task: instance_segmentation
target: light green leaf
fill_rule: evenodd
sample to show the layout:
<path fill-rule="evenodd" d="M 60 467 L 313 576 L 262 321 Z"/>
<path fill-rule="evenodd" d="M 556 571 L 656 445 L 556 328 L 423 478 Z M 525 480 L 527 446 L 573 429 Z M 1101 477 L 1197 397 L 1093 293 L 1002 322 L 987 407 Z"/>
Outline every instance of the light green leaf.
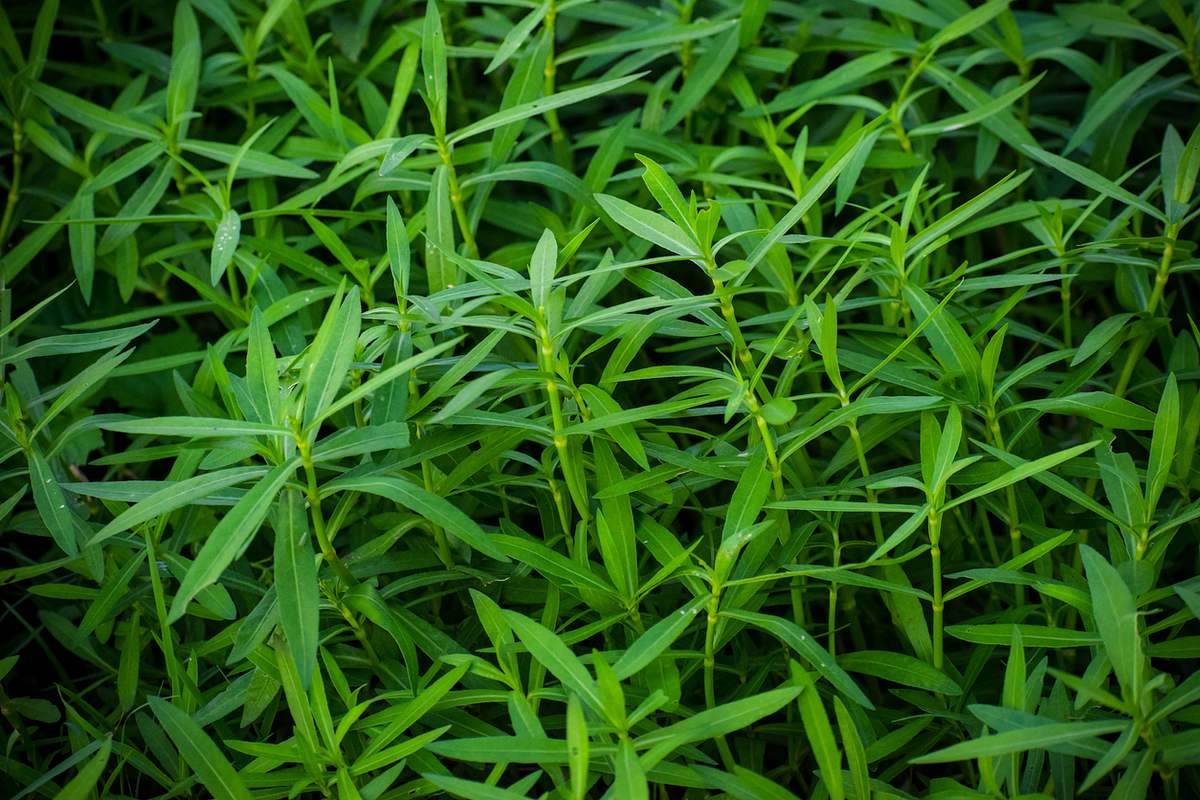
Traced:
<path fill-rule="evenodd" d="M 529 267 L 532 300 L 535 306 L 543 313 L 549 298 L 557 264 L 558 248 L 553 232 L 545 228 L 535 248 Z"/>
<path fill-rule="evenodd" d="M 977 644 L 1000 645 L 1010 645 L 1017 630 L 1025 645 L 1032 647 L 1065 648 L 1085 647 L 1101 643 L 1100 637 L 1093 633 L 1062 628 L 1024 624 L 996 623 L 968 624 L 947 626 L 945 630 L 946 634 L 965 641 Z"/>
<path fill-rule="evenodd" d="M 1060 397 L 1052 397 L 1041 400 L 1030 401 L 1010 408 L 1029 408 L 1044 412 L 1081 416 L 1111 429 L 1150 430 L 1154 428 L 1154 414 L 1136 403 L 1108 392 L 1088 391 Z"/>
<path fill-rule="evenodd" d="M 318 607 L 320 596 L 313 550 L 308 528 L 303 495 L 297 489 L 289 489 L 281 494 L 273 524 L 275 530 L 274 559 L 275 581 L 281 626 L 302 687 L 308 689 L 316 668 L 319 628 Z"/>
<path fill-rule="evenodd" d="M 61 114 L 90 129 L 125 137 L 152 140 L 161 139 L 159 133 L 149 126 L 139 122 L 123 114 L 119 114 L 45 84 L 34 85 L 34 92 L 54 112 Z"/>
<path fill-rule="evenodd" d="M 233 259 L 239 241 L 241 229 L 241 220 L 239 215 L 234 209 L 230 209 L 225 212 L 217 226 L 214 236 L 210 262 L 210 280 L 212 285 L 216 286 L 222 278 Z"/>
<path fill-rule="evenodd" d="M 918 126 L 908 131 L 908 137 L 913 138 L 932 135 L 940 135 L 965 128 L 982 122 L 1007 109 L 1036 86 L 1045 75 L 1040 75 L 1035 78 L 1017 86 L 990 100 L 976 105 L 972 109 L 956 115 Z"/>
<path fill-rule="evenodd" d="M 1142 655 L 1142 641 L 1138 628 L 1138 615 L 1134 597 L 1116 569 L 1091 547 L 1082 544 L 1080 549 L 1091 595 L 1095 624 L 1104 642 L 1104 647 L 1126 697 L 1134 698 L 1141 687 Z"/>
<path fill-rule="evenodd" d="M 1068 155 L 1085 141 L 1107 120 L 1126 104 L 1132 95 L 1154 76 L 1168 63 L 1178 56 L 1174 53 L 1163 53 L 1121 76 L 1094 102 L 1090 103 L 1063 150 L 1062 156 Z"/>
<path fill-rule="evenodd" d="M 494 55 L 485 70 L 485 74 L 489 74 L 504 63 L 516 52 L 546 15 L 550 6 L 549 2 L 539 2 L 512 27 L 498 46 Z"/>
<path fill-rule="evenodd" d="M 615 760 L 613 787 L 616 796 L 630 800 L 649 800 L 649 788 L 644 770 L 631 741 L 627 739 L 622 739 L 618 747 L 618 751 Z"/>
<path fill-rule="evenodd" d="M 1070 366 L 1074 367 L 1083 362 L 1097 352 L 1106 344 L 1125 330 L 1129 321 L 1134 315 L 1130 313 L 1123 313 L 1111 316 L 1091 329 L 1080 344 L 1070 362 Z"/>
<path fill-rule="evenodd" d="M 1117 200 L 1148 215 L 1161 222 L 1167 222 L 1162 212 L 1149 203 L 1096 172 L 1079 164 L 1031 145 L 1025 145 L 1023 149 L 1028 155 L 1060 172 L 1102 196 Z"/>
<path fill-rule="evenodd" d="M 798 696 L 803 688 L 796 686 L 788 686 L 727 703 L 706 710 L 673 724 L 644 733 L 635 740 L 634 744 L 639 749 L 651 749 L 644 760 L 655 761 L 676 749 L 692 742 L 701 741 L 728 734 L 741 729 L 779 710 Z"/>
<path fill-rule="evenodd" d="M 102 429 L 134 435 L 164 436 L 197 438 L 210 437 L 231 437 L 285 435 L 290 431 L 271 424 L 204 417 L 177 417 L 167 416 L 154 418 L 118 420 L 106 420 L 99 425 Z"/>
<path fill-rule="evenodd" d="M 612 670 L 619 679 L 626 680 L 645 668 L 674 642 L 687 629 L 709 601 L 709 595 L 702 595 L 692 600 L 676 611 L 669 613 L 648 629 L 627 649 L 613 666 Z"/>
<path fill-rule="evenodd" d="M 303 376 L 305 396 L 303 420 L 306 426 L 319 417 L 331 403 L 346 381 L 357 344 L 361 323 L 361 311 L 358 288 L 354 287 L 340 304 L 332 304 L 307 355 Z"/>
<path fill-rule="evenodd" d="M 845 796 L 841 766 L 841 755 L 827 713 L 811 675 L 793 661 L 790 665 L 792 677 L 803 689 L 798 699 L 801 720 L 825 788 L 833 800 L 842 800 Z"/>
<path fill-rule="evenodd" d="M 874 650 L 857 650 L 840 655 L 838 662 L 845 670 L 868 675 L 888 681 L 948 696 L 962 695 L 962 688 L 943 672 L 934 668 L 924 661 L 905 654 Z"/>
<path fill-rule="evenodd" d="M 94 544 L 148 521 L 203 499 L 220 490 L 249 480 L 262 477 L 268 471 L 262 467 L 235 467 L 206 473 L 179 481 L 175 481 L 146 497 L 121 513 L 98 532 L 89 540 L 89 544 Z"/>
<path fill-rule="evenodd" d="M 1039 474 L 1095 448 L 1101 442 L 1097 440 L 1069 448 L 1020 465 L 999 477 L 981 486 L 955 498 L 944 506 L 946 510 L 953 508 Z"/>
<path fill-rule="evenodd" d="M 488 556 L 502 562 L 507 562 L 508 558 L 482 529 L 460 509 L 445 499 L 434 494 L 407 479 L 396 476 L 377 476 L 365 475 L 360 477 L 348 477 L 333 481 L 324 488 L 326 495 L 341 491 L 365 492 L 387 498 L 423 517 L 471 547 Z"/>
<path fill-rule="evenodd" d="M 29 463 L 29 476 L 33 496 L 39 515 L 61 550 L 71 557 L 79 552 L 76 536 L 76 527 L 74 514 L 66 507 L 67 500 L 55 477 L 50 464 L 38 449 L 33 449 L 28 453 Z"/>
<path fill-rule="evenodd" d="M 678 255 L 689 257 L 699 257 L 699 247 L 692 237 L 677 225 L 659 214 L 639 207 L 625 200 L 605 194 L 596 194 L 596 200 L 604 211 L 619 225 L 639 237 Z"/>
<path fill-rule="evenodd" d="M 101 744 L 99 751 L 90 761 L 55 795 L 54 800 L 87 800 L 92 797 L 111 752 L 112 740 L 111 736 L 105 738 Z"/>
<path fill-rule="evenodd" d="M 1175 459 L 1179 429 L 1180 411 L 1180 398 L 1175 374 L 1171 372 L 1168 376 L 1154 421 L 1149 460 L 1146 469 L 1146 522 L 1151 522 L 1156 507 L 1170 475 L 1172 465 Z"/>
<path fill-rule="evenodd" d="M 535 658 L 561 682 L 565 688 L 574 693 L 595 713 L 602 713 L 603 705 L 596 684 L 584 666 L 554 632 L 523 615 L 512 611 L 505 611 L 504 617 L 517 636 Z"/>
<path fill-rule="evenodd" d="M 752 625 L 773 635 L 799 655 L 846 697 L 864 708 L 875 708 L 871 702 L 848 674 L 838 664 L 836 660 L 805 631 L 794 623 L 781 617 L 741 610 L 721 610 L 722 616 Z"/>
<path fill-rule="evenodd" d="M 667 132 L 674 128 L 700 104 L 717 83 L 738 54 L 739 48 L 739 30 L 731 28 L 713 38 L 688 74 L 684 84 L 674 98 L 659 127 L 660 132 Z"/>
<path fill-rule="evenodd" d="M 424 74 L 425 92 L 432 116 L 433 126 L 439 137 L 445 130 L 448 95 L 448 80 L 447 53 L 440 12 L 436 0 L 427 0 L 422 30 L 421 51 L 421 64 Z"/>
<path fill-rule="evenodd" d="M 914 764 L 942 763 L 977 758 L 994 757 L 1032 750 L 1044 749 L 1092 737 L 1114 733 L 1122 729 L 1127 723 L 1122 720 L 1112 721 L 1055 723 L 990 735 L 952 745 L 932 753 L 912 759 Z"/>
<path fill-rule="evenodd" d="M 563 91 L 525 103 L 519 104 L 490 115 L 455 132 L 446 138 L 449 145 L 454 145 L 474 136 L 490 131 L 505 125 L 535 116 L 539 116 L 547 111 L 578 103 L 615 90 L 643 77 L 646 73 L 637 73 L 617 78 L 593 83 L 577 88 Z"/>
<path fill-rule="evenodd" d="M 294 458 L 288 462 L 271 470 L 224 516 L 208 536 L 177 590 L 167 621 L 174 622 L 181 618 L 190 602 L 200 591 L 216 582 L 228 566 L 241 555 L 261 525 L 280 490 L 286 483 L 299 465 L 299 458 Z"/>
<path fill-rule="evenodd" d="M 166 97 L 167 124 L 176 130 L 184 121 L 184 117 L 192 111 L 197 95 L 201 61 L 201 41 L 199 29 L 195 15 L 188 0 L 181 0 L 175 8 L 171 66 L 169 73 Z"/>
<path fill-rule="evenodd" d="M 212 793 L 214 800 L 252 800 L 252 796 L 239 775 L 220 750 L 189 715 L 168 701 L 158 697 L 149 697 L 148 703 L 157 720 L 205 788 Z"/>
<path fill-rule="evenodd" d="M 791 230 L 837 179 L 843 170 L 852 162 L 860 148 L 865 147 L 871 140 L 870 135 L 882 122 L 884 117 L 880 116 L 856 131 L 837 144 L 830 155 L 808 182 L 803 192 L 791 209 L 782 217 L 758 243 L 746 259 L 751 268 L 758 264 L 783 236 Z"/>

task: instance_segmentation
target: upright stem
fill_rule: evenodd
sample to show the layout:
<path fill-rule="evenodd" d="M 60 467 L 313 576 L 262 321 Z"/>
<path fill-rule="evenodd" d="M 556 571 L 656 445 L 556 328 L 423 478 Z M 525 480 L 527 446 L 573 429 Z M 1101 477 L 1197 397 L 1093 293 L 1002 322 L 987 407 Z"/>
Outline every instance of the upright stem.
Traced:
<path fill-rule="evenodd" d="M 860 469 L 860 473 L 865 480 L 869 479 L 870 473 L 860 435 L 855 420 L 851 419 L 848 426 L 850 434 L 855 450 Z M 877 546 L 882 545 L 884 540 L 882 522 L 878 511 L 871 511 L 873 530 Z M 872 489 L 868 487 L 865 492 L 869 503 L 873 504 L 877 502 L 877 493 Z M 843 408 L 849 404 L 849 396 L 842 391 L 841 398 Z"/>
<path fill-rule="evenodd" d="M 323 557 L 346 587 L 353 586 L 357 581 L 335 551 L 329 538 L 320 500 L 310 448 L 306 440 L 298 436 L 297 443 L 306 475 L 306 496 L 309 504 L 314 534 Z M 370 662 L 377 672 L 381 671 L 382 667 L 377 654 L 360 622 L 350 609 L 335 599 L 335 604 L 366 653 Z"/>
<path fill-rule="evenodd" d="M 147 551 L 151 585 L 156 614 L 160 625 L 160 644 L 166 664 L 167 674 L 173 696 L 180 692 L 180 683 L 177 671 L 177 663 L 169 624 L 165 596 L 159 571 L 158 548 L 158 538 L 151 530 L 157 526 L 146 526 L 144 533 Z"/>
<path fill-rule="evenodd" d="M 445 532 L 441 526 L 431 524 L 437 549 L 438 556 L 444 567 L 451 569 L 454 565 L 453 555 L 449 547 Z M 427 492 L 434 493 L 432 469 L 430 462 L 426 459 L 422 459 L 421 465 L 423 482 Z"/>
<path fill-rule="evenodd" d="M 733 343 L 736 361 L 743 373 L 752 377 L 757 373 L 757 367 L 738 324 L 730 295 L 717 273 L 717 264 L 710 253 L 705 260 L 705 269 L 713 285 L 714 293 L 718 299 L 722 315 Z M 771 398 L 765 387 L 760 384 L 751 388 L 761 394 L 761 402 L 768 402 Z"/>
<path fill-rule="evenodd" d="M 554 350 L 553 341 L 543 320 L 538 320 L 537 327 L 539 340 L 538 349 L 542 369 L 546 376 L 545 391 L 550 405 L 553 431 L 553 443 L 557 452 L 567 489 L 584 524 L 588 524 L 590 513 L 587 500 L 572 479 L 573 462 L 564 431 L 566 427 L 561 398 L 554 368 Z M 554 493 L 564 527 L 564 533 L 567 538 L 569 547 L 572 533 L 564 505 L 561 501 L 561 495 L 555 487 Z"/>
<path fill-rule="evenodd" d="M 837 610 L 838 586 L 837 582 L 831 580 L 828 593 L 827 630 L 828 650 L 831 656 L 836 656 L 836 641 L 835 637 Z M 836 569 L 840 567 L 840 543 L 837 528 L 833 526 L 832 530 L 833 544 L 833 567 Z"/>
<path fill-rule="evenodd" d="M 708 608 L 705 642 L 704 667 L 704 686 L 706 709 L 712 709 L 716 707 L 715 686 L 715 635 L 718 618 L 720 591 L 720 585 L 714 582 Z M 731 771 L 736 762 L 724 736 L 720 735 L 716 737 L 717 746 L 726 769 Z"/>
<path fill-rule="evenodd" d="M 438 556 L 444 567 L 450 569 L 454 566 L 453 557 L 448 544 L 445 533 L 440 526 L 430 523 L 430 528 L 434 536 Z M 433 492 L 433 481 L 432 468 L 427 459 L 421 459 L 422 477 L 426 491 Z M 405 317 L 408 305 L 407 297 L 398 298 L 398 308 L 401 318 L 400 329 L 402 334 L 407 333 L 409 328 L 409 323 Z M 416 378 L 416 369 L 409 374 L 409 396 L 415 400 L 419 395 L 419 385 Z M 421 438 L 423 430 L 421 424 L 415 424 L 414 429 L 416 438 Z"/>
<path fill-rule="evenodd" d="M 557 630 L 557 622 L 561 604 L 561 593 L 557 585 L 551 583 L 546 595 L 540 621 L 543 626 L 552 631 Z M 536 714 L 539 708 L 546 670 L 540 662 L 535 659 L 531 662 L 529 670 L 527 698 Z"/>
<path fill-rule="evenodd" d="M 231 263 L 226 271 L 226 277 L 228 281 L 230 297 L 232 304 L 241 308 L 241 296 L 237 279 L 237 267 L 236 263 Z M 248 282 L 247 289 L 247 298 L 249 301 L 250 293 L 250 287 Z"/>
<path fill-rule="evenodd" d="M 1018 509 L 1015 494 L 1015 487 L 1010 485 L 1005 490 L 1010 543 L 1011 547 L 1011 557 L 1017 557 L 1022 552 L 1022 542 Z M 1001 450 L 1007 452 L 1005 441 L 993 406 L 988 407 L 988 431 L 994 445 Z M 1024 603 L 1024 590 L 1022 585 L 1015 583 L 1014 587 L 1015 599 L 1018 607 Z"/>
<path fill-rule="evenodd" d="M 747 389 L 745 393 L 745 400 L 753 416 L 765 449 L 769 466 L 771 470 L 774 490 L 776 500 L 782 500 L 784 494 L 782 480 L 781 465 L 768 424 L 760 412 L 761 408 L 752 390 Z"/>
<path fill-rule="evenodd" d="M 556 0 L 548 0 L 548 7 L 543 24 L 547 34 L 549 44 L 546 64 L 544 70 L 544 96 L 549 96 L 555 93 L 556 81 L 556 54 L 555 50 L 557 7 Z M 571 165 L 570 150 L 565 132 L 560 123 L 556 109 L 549 109 L 543 114 L 550 131 L 552 145 L 556 159 L 563 168 L 570 170 Z"/>
<path fill-rule="evenodd" d="M 1068 266 L 1064 264 L 1061 268 L 1062 280 L 1060 287 L 1060 292 L 1062 315 L 1063 338 L 1065 347 L 1071 348 L 1073 339 L 1070 309 L 1071 305 L 1071 283 Z"/>
<path fill-rule="evenodd" d="M 256 110 L 255 100 L 252 97 L 247 100 L 246 109 L 246 127 L 249 132 L 255 130 Z M 256 64 L 252 62 L 247 65 L 247 85 L 253 85 L 257 79 Z"/>
<path fill-rule="evenodd" d="M 1164 294 L 1172 262 L 1175 244 L 1179 229 L 1178 224 L 1169 224 L 1164 232 L 1166 240 L 1151 295 L 1148 299 L 1145 310 L 1146 316 L 1153 316 Z M 1153 333 L 1147 332 L 1140 335 L 1134 342 L 1128 354 L 1113 392 L 1118 397 L 1124 397 L 1129 387 L 1135 368 L 1149 346 Z M 1085 492 L 1089 497 L 1093 495 L 1099 483 L 1099 478 L 1094 477 L 1089 479 L 1085 487 Z M 1078 553 L 1076 559 L 1076 566 L 1080 565 Z M 1087 530 L 1082 532 L 1086 542 Z"/>
<path fill-rule="evenodd" d="M 920 72 L 932 56 L 932 52 L 923 56 L 919 51 L 911 59 L 909 72 L 896 98 L 889 110 L 891 126 L 904 152 L 912 152 L 912 144 L 905 130 L 901 119 L 902 107 L 912 86 Z"/>
<path fill-rule="evenodd" d="M 681 46 L 680 56 L 681 72 L 684 79 L 686 79 L 690 73 L 692 66 L 692 42 L 690 39 L 684 41 Z M 685 26 L 691 23 L 694 10 L 696 4 L 696 0 L 687 0 L 683 4 L 680 11 L 680 18 L 679 22 L 681 26 Z"/>
<path fill-rule="evenodd" d="M 928 531 L 931 544 L 930 552 L 932 565 L 933 587 L 932 617 L 933 631 L 933 666 L 940 671 L 943 666 L 943 613 L 944 609 L 940 539 L 941 527 L 941 518 L 939 509 L 930 508 L 928 520 Z"/>
<path fill-rule="evenodd" d="M 383 667 L 376 651 L 371 643 L 366 631 L 360 622 L 349 608 L 340 601 L 334 601 L 343 618 L 347 623 L 356 639 L 363 647 L 376 674 L 380 675 L 384 674 Z"/>
<path fill-rule="evenodd" d="M 467 248 L 468 254 L 471 258 L 479 259 L 479 251 L 470 222 L 455 168 L 453 162 L 451 150 L 443 138 L 439 136 L 437 143 L 439 153 L 443 162 L 447 168 L 451 204 L 453 208 L 463 240 Z"/>
<path fill-rule="evenodd" d="M 1178 225 L 1168 225 L 1166 232 L 1166 240 L 1152 291 L 1145 310 L 1146 316 L 1153 316 L 1163 296 L 1169 275 L 1178 229 Z M 1139 336 L 1130 350 L 1114 391 L 1118 397 L 1123 397 L 1127 390 L 1137 363 L 1144 354 L 1150 343 L 1153 333 L 1147 332 Z"/>
<path fill-rule="evenodd" d="M 356 580 L 335 551 L 327 534 L 311 451 L 308 443 L 303 437 L 297 436 L 297 443 L 306 476 L 306 491 L 315 537 L 324 558 L 336 575 L 348 586 L 353 586 Z"/>
<path fill-rule="evenodd" d="M 14 119 L 12 137 L 13 142 L 12 165 L 12 177 L 2 219 L 0 219 L 0 248 L 4 245 L 10 232 L 10 228 L 19 196 L 22 174 L 22 159 L 21 150 L 23 143 L 23 129 L 20 119 Z"/>

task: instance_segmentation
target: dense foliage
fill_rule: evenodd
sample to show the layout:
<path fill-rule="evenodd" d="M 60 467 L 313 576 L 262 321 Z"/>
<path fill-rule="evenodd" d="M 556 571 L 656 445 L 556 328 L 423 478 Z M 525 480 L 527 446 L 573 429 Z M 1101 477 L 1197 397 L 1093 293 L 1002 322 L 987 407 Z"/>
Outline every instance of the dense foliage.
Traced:
<path fill-rule="evenodd" d="M 1200 797 L 1200 459 L 1200 339 L 1195 239 L 1200 230 L 1200 6 L 1183 0 L 1026 4 L 940 0 L 746 2 L 191 0 L 170 4 L 17 0 L 0 8 L 0 157 L 7 200 L 0 223 L 0 592 L 2 620 L 0 793 L 7 797 L 417 798 L 1105 798 Z"/>

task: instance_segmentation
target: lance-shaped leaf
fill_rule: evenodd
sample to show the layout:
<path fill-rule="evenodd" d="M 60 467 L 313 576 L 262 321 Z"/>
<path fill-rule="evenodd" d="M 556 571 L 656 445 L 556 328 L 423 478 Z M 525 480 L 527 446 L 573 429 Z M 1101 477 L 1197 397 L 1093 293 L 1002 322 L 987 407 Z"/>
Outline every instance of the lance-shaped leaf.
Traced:
<path fill-rule="evenodd" d="M 447 139 L 448 143 L 453 145 L 473 136 L 531 117 L 543 114 L 547 111 L 578 103 L 615 90 L 641 78 L 645 73 L 635 74 L 593 83 L 573 89 L 563 91 L 500 111 L 465 127 L 451 134 Z"/>
<path fill-rule="evenodd" d="M 182 617 L 189 603 L 201 590 L 217 581 L 225 570 L 246 548 L 261 525 L 279 492 L 289 479 L 299 464 L 299 458 L 294 458 L 288 462 L 274 468 L 247 492 L 243 497 L 220 521 L 205 541 L 178 588 L 167 619 L 172 623 Z"/>
<path fill-rule="evenodd" d="M 1127 697 L 1134 698 L 1140 687 L 1143 658 L 1142 640 L 1139 630 L 1137 609 L 1133 595 L 1115 567 L 1110 564 L 1093 548 L 1083 544 L 1080 549 L 1091 595 L 1094 619 L 1117 678 Z"/>
<path fill-rule="evenodd" d="M 499 561 L 507 562 L 508 558 L 476 523 L 461 510 L 448 501 L 426 490 L 412 481 L 396 476 L 368 476 L 345 477 L 334 481 L 325 487 L 326 493 L 345 491 L 365 492 L 387 498 L 423 517 L 474 549 Z"/>
<path fill-rule="evenodd" d="M 583 665 L 555 633 L 542 625 L 519 613 L 509 611 L 503 616 L 521 641 L 541 664 L 562 682 L 563 686 L 581 698 L 594 713 L 601 713 L 603 706 L 596 683 Z"/>
<path fill-rule="evenodd" d="M 251 800 L 251 795 L 241 777 L 221 751 L 196 722 L 186 713 L 168 701 L 157 697 L 149 697 L 148 703 L 155 717 L 201 783 L 213 796 L 215 800 Z"/>
<path fill-rule="evenodd" d="M 875 708 L 871 702 L 853 680 L 837 663 L 835 659 L 806 632 L 796 624 L 780 617 L 742 610 L 722 610 L 721 615 L 759 628 L 774 636 L 794 651 L 849 699 L 866 708 Z"/>
<path fill-rule="evenodd" d="M 346 381 L 357 344 L 361 323 L 361 311 L 358 288 L 354 286 L 340 304 L 332 304 L 307 356 L 303 377 L 305 395 L 304 410 L 304 424 L 310 423 L 329 406 Z"/>
<path fill-rule="evenodd" d="M 314 553 L 309 533 L 303 495 L 296 489 L 288 489 L 281 494 L 273 524 L 275 531 L 274 559 L 275 579 L 281 626 L 301 684 L 307 690 L 316 667 L 319 627 L 318 609 L 319 593 Z"/>
<path fill-rule="evenodd" d="M 175 481 L 146 497 L 124 511 L 106 525 L 89 540 L 89 544 L 95 544 L 138 525 L 208 497 L 219 490 L 253 479 L 262 477 L 267 471 L 265 467 L 235 467 L 206 473 L 179 481 Z"/>
<path fill-rule="evenodd" d="M 1032 750 L 1045 749 L 1119 731 L 1126 725 L 1125 720 L 1113 721 L 1056 723 L 984 736 L 950 746 L 932 753 L 912 759 L 916 764 L 942 763 L 959 760 L 994 757 Z"/>
<path fill-rule="evenodd" d="M 67 506 L 67 501 L 62 489 L 55 478 L 51 465 L 38 449 L 32 449 L 29 453 L 29 477 L 33 495 L 38 512 L 42 520 L 58 545 L 67 555 L 75 556 L 79 551 L 76 535 L 75 516 Z"/>

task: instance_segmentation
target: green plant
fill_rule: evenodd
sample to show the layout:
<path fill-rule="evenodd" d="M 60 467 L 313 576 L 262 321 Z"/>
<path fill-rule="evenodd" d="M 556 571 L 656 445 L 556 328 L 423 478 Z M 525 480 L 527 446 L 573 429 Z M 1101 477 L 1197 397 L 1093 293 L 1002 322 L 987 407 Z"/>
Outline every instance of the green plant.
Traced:
<path fill-rule="evenodd" d="M 1175 1 L 1078 4 L 888 0 L 854 2 L 363 2 L 185 0 L 174 7 L 53 1 L 0 8 L 0 89 L 6 200 L 0 225 L 0 507 L 4 635 L 0 698 L 6 729 L 0 781 L 9 797 L 417 798 L 1186 798 L 1200 795 L 1199 332 L 1195 320 L 1200 154 L 1200 8 Z"/>

